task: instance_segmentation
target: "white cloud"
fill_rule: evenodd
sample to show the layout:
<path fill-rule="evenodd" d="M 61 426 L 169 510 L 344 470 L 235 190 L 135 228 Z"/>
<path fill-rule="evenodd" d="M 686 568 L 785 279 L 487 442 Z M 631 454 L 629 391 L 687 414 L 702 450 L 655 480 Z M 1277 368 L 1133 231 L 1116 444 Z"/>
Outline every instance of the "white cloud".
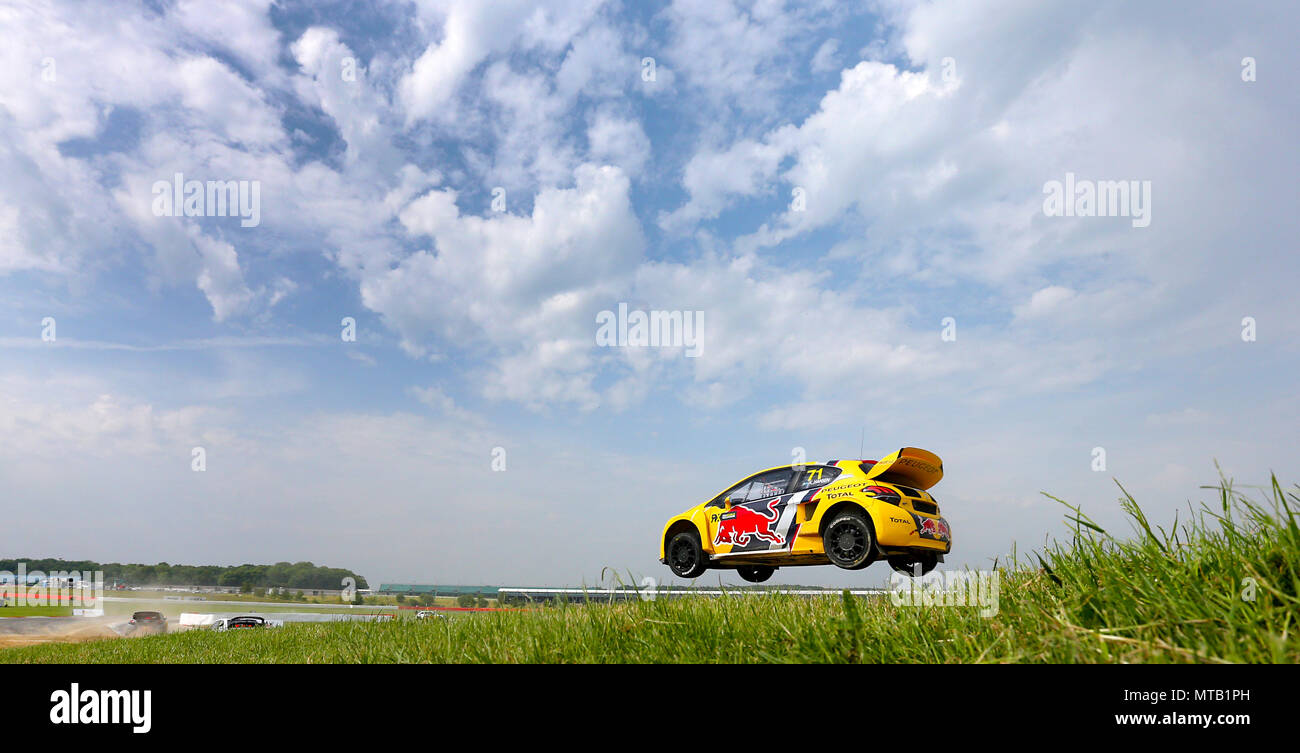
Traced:
<path fill-rule="evenodd" d="M 76 455 L 113 456 L 136 456 L 170 449 L 188 455 L 188 442 L 202 441 L 204 434 L 201 420 L 209 412 L 203 406 L 191 405 L 165 410 L 140 399 L 108 391 L 111 387 L 98 378 L 58 376 L 44 380 L 4 373 L 0 378 L 0 445 L 8 456 L 29 456 L 75 463 Z"/>
<path fill-rule="evenodd" d="M 394 122 L 397 118 L 384 95 L 379 92 L 362 62 L 350 48 L 341 42 L 336 31 L 322 27 L 310 27 L 291 46 L 292 53 L 305 75 L 295 79 L 296 90 L 303 101 L 317 105 L 334 121 L 347 148 L 347 167 L 350 172 L 366 175 L 371 181 L 391 179 L 392 175 L 403 170 L 406 160 L 394 142 L 399 132 Z"/>
<path fill-rule="evenodd" d="M 1035 292 L 1027 303 L 1015 307 L 1014 312 L 1018 319 L 1030 319 L 1049 314 L 1076 296 L 1075 290 L 1060 286 L 1049 286 Z"/>
<path fill-rule="evenodd" d="M 531 370 L 540 381 L 532 387 L 515 381 L 503 368 L 495 383 L 511 398 L 526 399 L 531 392 L 581 396 L 591 375 L 572 377 L 586 366 L 585 354 L 594 343 L 594 312 L 604 308 L 619 278 L 629 278 L 641 256 L 645 240 L 629 204 L 629 180 L 617 167 L 584 165 L 575 170 L 573 188 L 543 190 L 534 198 L 532 215 L 461 215 L 454 190 L 434 190 L 411 202 L 399 215 L 401 223 L 414 237 L 432 239 L 435 248 L 414 253 L 395 266 L 366 276 L 361 287 L 363 301 L 401 335 L 404 348 L 423 355 L 438 337 L 447 347 L 470 348 L 485 341 L 509 358 L 510 371 Z M 553 373 L 568 386 L 554 389 L 545 384 L 545 374 Z"/>
<path fill-rule="evenodd" d="M 754 196 L 771 188 L 771 180 L 786 152 L 782 146 L 748 140 L 743 140 L 720 152 L 708 150 L 700 152 L 692 157 L 685 167 L 681 183 L 691 197 L 686 204 L 670 213 L 662 213 L 659 218 L 659 225 L 668 231 L 679 232 L 687 230 L 700 220 L 716 218 L 738 196 Z"/>
<path fill-rule="evenodd" d="M 635 119 L 620 117 L 609 110 L 600 110 L 593 118 L 587 130 L 589 154 L 593 159 L 619 167 L 628 175 L 635 178 L 641 174 L 651 156 L 651 145 L 640 123 Z"/>
<path fill-rule="evenodd" d="M 568 180 L 577 164 L 573 146 L 566 143 L 565 132 L 566 103 L 552 92 L 551 84 L 547 77 L 539 73 L 522 74 L 515 71 L 505 62 L 490 64 L 485 72 L 482 87 L 483 99 L 495 116 L 487 118 L 497 141 L 491 158 L 484 161 L 485 177 L 492 183 L 516 190 L 523 190 L 536 185 L 554 185 Z"/>
<path fill-rule="evenodd" d="M 1124 24 L 1110 5 L 1080 10 L 1010 2 L 998 13 L 979 3 L 936 3 L 898 14 L 903 50 L 922 68 L 914 73 L 883 62 L 864 61 L 844 71 L 840 83 L 803 122 L 775 126 L 760 136 L 701 146 L 682 173 L 689 200 L 659 219 L 664 229 L 684 234 L 733 207 L 742 220 L 756 216 L 742 201 L 785 199 L 795 187 L 805 192 L 803 211 L 784 209 L 736 242 L 736 249 L 780 257 L 826 228 L 848 235 L 831 253 L 836 267 L 864 290 L 916 286 L 930 312 L 943 295 L 966 295 L 974 285 L 990 291 L 978 307 L 955 299 L 944 313 L 961 314 L 962 339 L 942 355 L 945 372 L 964 375 L 960 391 L 988 399 L 1006 398 L 1018 383 L 1024 390 L 1063 389 L 1088 384 L 1114 369 L 1148 366 L 1210 347 L 1203 332 L 1238 322 L 1231 309 L 1273 309 L 1269 317 L 1292 330 L 1294 318 L 1276 310 L 1262 291 L 1275 288 L 1275 276 L 1250 275 L 1254 291 L 1230 305 L 1215 291 L 1221 280 L 1203 271 L 1221 264 L 1225 247 L 1242 244 L 1224 234 L 1225 221 L 1258 239 L 1245 245 L 1261 250 L 1276 245 L 1276 225 L 1266 230 L 1263 216 L 1292 216 L 1279 198 L 1289 180 L 1262 155 L 1286 152 L 1263 121 L 1281 116 L 1274 103 L 1266 113 L 1235 74 L 1239 56 L 1226 50 L 1211 57 L 1190 58 L 1175 30 L 1149 20 Z M 1141 235 L 1125 223 L 1043 217 L 1040 190 L 1045 180 L 1061 178 L 1067 170 L 1098 179 L 1152 179 L 1159 228 Z M 1184 123 L 1187 97 L 1213 102 L 1221 129 L 1236 130 L 1242 117 L 1267 143 L 1225 153 L 1222 133 L 1201 119 Z M 1026 46 L 1013 41 L 1035 25 L 1056 30 Z M 1208 170 L 1221 178 L 1211 190 L 1197 176 Z M 1254 214 L 1261 222 L 1230 222 L 1232 212 Z M 942 62 L 954 58 L 957 77 L 945 80 Z M 1021 63 L 1004 72 L 1006 47 Z M 978 336 L 979 353 L 960 346 Z M 1273 262 L 1292 269 L 1295 256 Z"/>
<path fill-rule="evenodd" d="M 810 62 L 810 67 L 813 73 L 825 73 L 833 71 L 838 67 L 837 60 L 840 43 L 838 39 L 831 38 L 822 43 Z"/>
<path fill-rule="evenodd" d="M 236 0 L 214 4 L 196 0 L 180 0 L 168 16 L 188 33 L 211 45 L 230 53 L 255 74 L 270 83 L 281 84 L 283 76 L 278 65 L 278 54 L 281 48 L 280 34 L 272 25 L 269 13 L 273 0 Z"/>
<path fill-rule="evenodd" d="M 717 108 L 735 108 L 752 115 L 770 110 L 775 103 L 776 91 L 791 79 L 790 63 L 797 58 L 791 54 L 792 40 L 810 26 L 809 9 L 766 0 L 734 2 L 730 0 L 702 3 L 689 0 L 675 0 L 663 14 L 672 27 L 671 43 L 664 58 L 691 88 L 699 92 Z"/>
<path fill-rule="evenodd" d="M 457 404 L 455 400 L 439 387 L 435 385 L 427 387 L 412 387 L 409 391 L 418 401 L 431 409 L 435 415 L 465 427 L 482 427 L 487 424 L 483 418 Z"/>
<path fill-rule="evenodd" d="M 180 103 L 200 119 L 193 125 L 206 129 L 215 136 L 257 147 L 272 145 L 285 139 L 277 113 L 270 108 L 260 92 L 248 84 L 232 70 L 211 57 L 183 59 L 177 67 Z"/>
<path fill-rule="evenodd" d="M 869 207 L 873 214 L 909 198 L 897 188 L 916 181 L 863 180 L 863 176 L 876 175 L 905 163 L 912 169 L 914 155 L 941 130 L 941 102 L 955 87 L 935 84 L 927 74 L 900 71 L 892 65 L 865 61 L 843 72 L 840 87 L 825 94 L 819 110 L 797 127 L 785 126 L 772 130 L 761 140 L 741 140 L 722 152 L 708 150 L 695 155 L 686 167 L 683 183 L 691 195 L 690 201 L 664 220 L 672 228 L 684 222 L 715 217 L 738 197 L 751 197 L 770 189 L 784 158 L 794 156 L 794 164 L 781 174 L 782 182 L 806 191 L 806 208 L 782 214 L 778 228 L 761 233 L 764 243 L 772 244 L 803 231 L 837 221 L 850 206 Z M 924 195 L 934 192 L 934 172 L 920 190 Z"/>
<path fill-rule="evenodd" d="M 200 271 L 197 278 L 197 285 L 207 297 L 213 309 L 214 319 L 219 322 L 245 312 L 253 298 L 253 293 L 248 288 L 238 262 L 238 255 L 231 244 L 209 238 L 197 233 L 191 233 L 200 257 Z"/>
<path fill-rule="evenodd" d="M 618 97 L 632 82 L 639 82 L 639 60 L 626 49 L 620 32 L 607 24 L 596 23 L 574 39 L 555 76 L 556 93 L 570 103 L 580 96 L 591 98 Z"/>
<path fill-rule="evenodd" d="M 525 49 L 562 50 L 590 21 L 602 3 L 596 0 L 562 0 L 540 4 L 515 0 L 504 2 L 484 3 L 473 0 L 451 0 L 447 2 L 431 2 L 422 13 L 426 23 L 441 28 L 438 41 L 431 43 L 400 82 L 399 89 L 409 124 L 426 119 L 440 117 L 438 110 L 448 104 L 468 75 L 492 55 L 503 52 L 518 44 Z"/>

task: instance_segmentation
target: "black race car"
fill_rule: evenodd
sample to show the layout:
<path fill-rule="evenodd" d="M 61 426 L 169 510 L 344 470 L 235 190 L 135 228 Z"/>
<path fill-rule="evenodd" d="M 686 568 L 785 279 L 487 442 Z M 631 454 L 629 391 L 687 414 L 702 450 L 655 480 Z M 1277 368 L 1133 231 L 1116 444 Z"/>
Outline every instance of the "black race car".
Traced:
<path fill-rule="evenodd" d="M 167 619 L 162 613 L 154 611 L 138 611 L 133 614 L 128 624 L 128 632 L 132 634 L 163 634 L 167 632 Z"/>

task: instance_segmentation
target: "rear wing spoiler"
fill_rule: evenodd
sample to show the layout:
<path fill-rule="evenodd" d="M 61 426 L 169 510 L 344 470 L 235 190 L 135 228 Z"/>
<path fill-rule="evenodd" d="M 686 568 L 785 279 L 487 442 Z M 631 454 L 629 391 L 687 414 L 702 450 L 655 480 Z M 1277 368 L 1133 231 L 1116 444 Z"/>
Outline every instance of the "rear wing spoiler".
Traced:
<path fill-rule="evenodd" d="M 875 463 L 867 473 L 867 478 L 908 486 L 923 490 L 927 490 L 936 485 L 943 477 L 942 460 L 935 454 L 919 448 L 905 447 Z"/>

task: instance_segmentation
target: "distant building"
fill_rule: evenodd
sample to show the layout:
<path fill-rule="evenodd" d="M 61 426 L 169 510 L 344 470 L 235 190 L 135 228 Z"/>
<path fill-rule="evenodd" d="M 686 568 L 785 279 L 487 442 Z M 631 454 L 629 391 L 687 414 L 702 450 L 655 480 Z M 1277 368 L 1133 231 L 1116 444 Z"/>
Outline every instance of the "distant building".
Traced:
<path fill-rule="evenodd" d="M 428 595 L 436 597 L 458 597 L 462 595 L 468 595 L 484 598 L 496 598 L 500 587 L 496 586 L 427 585 L 411 584 L 381 583 L 375 593 L 382 595 L 391 595 L 414 596 Z"/>

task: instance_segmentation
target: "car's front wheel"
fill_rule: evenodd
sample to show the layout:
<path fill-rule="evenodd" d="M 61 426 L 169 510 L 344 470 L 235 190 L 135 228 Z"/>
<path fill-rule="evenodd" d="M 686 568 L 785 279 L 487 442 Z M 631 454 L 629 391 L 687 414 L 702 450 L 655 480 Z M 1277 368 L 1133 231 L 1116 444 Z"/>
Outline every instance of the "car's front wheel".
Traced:
<path fill-rule="evenodd" d="M 922 554 L 914 557 L 910 556 L 892 555 L 887 558 L 889 565 L 897 572 L 913 577 L 928 574 L 937 566 L 938 559 L 936 555 L 930 554 Z"/>
<path fill-rule="evenodd" d="M 702 549 L 698 535 L 693 532 L 686 531 L 674 535 L 670 540 L 666 550 L 666 557 L 667 563 L 673 573 L 679 577 L 690 579 L 696 578 L 703 574 L 707 568 L 706 556 Z"/>
<path fill-rule="evenodd" d="M 856 510 L 850 509 L 835 515 L 823 530 L 823 543 L 826 554 L 831 563 L 841 568 L 853 570 L 860 569 L 871 562 L 874 550 L 874 536 L 871 525 L 865 516 Z"/>
<path fill-rule="evenodd" d="M 773 574 L 776 568 L 769 566 L 765 566 L 758 565 L 754 566 L 740 566 L 737 570 L 740 577 L 748 582 L 757 583 L 761 583 L 767 581 Z"/>

